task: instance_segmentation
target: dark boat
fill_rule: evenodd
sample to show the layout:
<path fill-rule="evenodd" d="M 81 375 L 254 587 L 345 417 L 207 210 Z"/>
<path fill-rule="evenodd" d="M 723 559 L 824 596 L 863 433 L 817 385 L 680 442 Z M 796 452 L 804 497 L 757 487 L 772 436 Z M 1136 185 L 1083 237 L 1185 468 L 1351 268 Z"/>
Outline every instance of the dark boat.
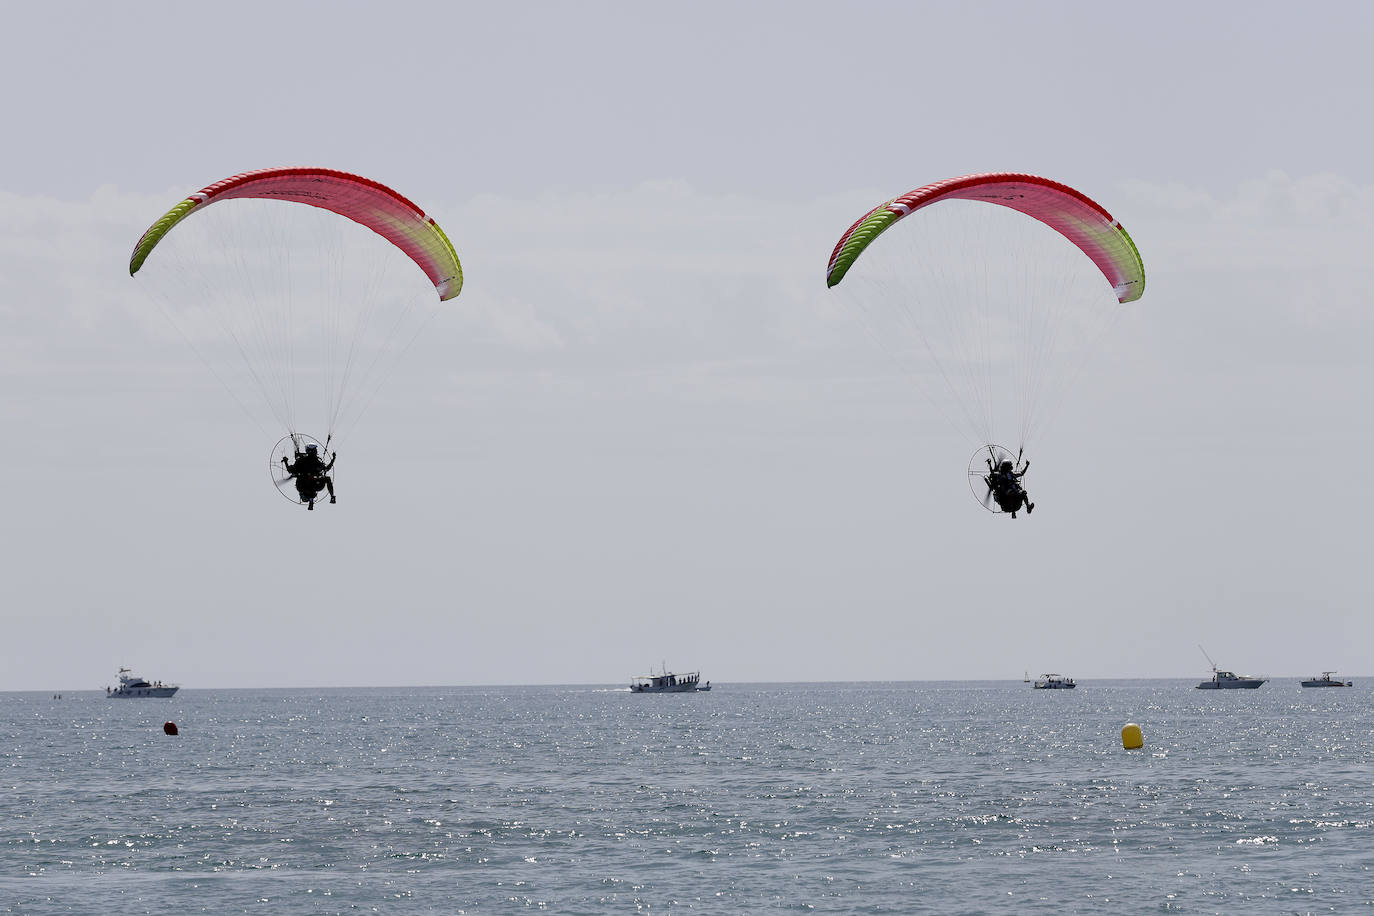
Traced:
<path fill-rule="evenodd" d="M 1302 687 L 1348 687 L 1353 686 L 1353 682 L 1332 679 L 1332 675 L 1336 672 L 1323 672 L 1322 677 L 1316 677 L 1301 681 Z"/>
<path fill-rule="evenodd" d="M 658 674 L 638 676 L 632 679 L 631 692 L 702 692 L 711 690 L 710 681 L 701 683 L 699 672 L 693 672 L 685 674 L 675 674 L 664 671 Z"/>

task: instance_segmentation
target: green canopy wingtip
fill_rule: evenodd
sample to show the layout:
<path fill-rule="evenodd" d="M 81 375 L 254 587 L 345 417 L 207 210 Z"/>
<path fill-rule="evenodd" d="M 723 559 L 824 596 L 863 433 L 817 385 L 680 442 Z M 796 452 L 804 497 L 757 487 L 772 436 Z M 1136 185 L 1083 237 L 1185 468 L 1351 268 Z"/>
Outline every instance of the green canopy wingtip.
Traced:
<path fill-rule="evenodd" d="M 168 232 L 203 201 L 193 198 L 187 198 L 176 205 L 150 227 L 139 240 L 131 256 L 129 267 L 130 276 L 135 275 L 155 247 Z"/>

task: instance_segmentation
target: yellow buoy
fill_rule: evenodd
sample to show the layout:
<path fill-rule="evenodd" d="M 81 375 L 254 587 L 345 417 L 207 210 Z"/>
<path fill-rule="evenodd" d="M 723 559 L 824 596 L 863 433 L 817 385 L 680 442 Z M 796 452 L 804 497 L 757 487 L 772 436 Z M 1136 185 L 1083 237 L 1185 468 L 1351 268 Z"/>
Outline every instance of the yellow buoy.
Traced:
<path fill-rule="evenodd" d="M 1143 745 L 1143 736 L 1140 727 L 1134 723 L 1127 723 L 1122 729 L 1121 736 L 1123 748 L 1128 749 L 1140 749 Z"/>

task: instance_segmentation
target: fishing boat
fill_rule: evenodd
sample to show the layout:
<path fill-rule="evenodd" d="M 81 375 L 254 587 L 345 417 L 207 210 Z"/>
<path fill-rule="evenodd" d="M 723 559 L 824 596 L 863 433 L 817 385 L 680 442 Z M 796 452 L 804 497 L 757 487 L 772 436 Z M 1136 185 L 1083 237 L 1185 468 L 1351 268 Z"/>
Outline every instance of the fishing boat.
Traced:
<path fill-rule="evenodd" d="M 1199 644 L 1199 648 L 1212 666 L 1212 678 L 1197 684 L 1197 689 L 1257 689 L 1265 683 L 1266 679 L 1243 675 L 1238 675 L 1233 672 L 1219 669 L 1203 648 Z"/>
<path fill-rule="evenodd" d="M 1316 677 L 1304 680 L 1301 683 L 1302 687 L 1313 687 L 1317 688 L 1326 687 L 1348 687 L 1353 686 L 1353 682 L 1341 680 L 1333 679 L 1332 676 L 1335 672 L 1322 672 L 1321 677 Z"/>
<path fill-rule="evenodd" d="M 1203 681 L 1197 685 L 1198 689 L 1257 689 L 1265 683 L 1267 679 L 1242 675 L 1238 675 L 1233 672 L 1218 669 L 1214 667 L 1212 679 Z"/>
<path fill-rule="evenodd" d="M 119 671 L 119 686 L 115 688 L 107 687 L 107 698 L 128 698 L 159 697 L 164 698 L 173 696 L 179 689 L 179 685 L 165 685 L 160 681 L 150 682 L 144 679 L 133 675 L 131 669 L 121 667 Z"/>
<path fill-rule="evenodd" d="M 665 670 L 659 673 L 633 677 L 631 684 L 631 692 L 702 692 L 711 690 L 710 681 L 701 682 L 699 672 L 680 674 L 670 673 Z"/>
<path fill-rule="evenodd" d="M 1035 681 L 1033 685 L 1034 689 L 1074 689 L 1076 685 L 1073 679 L 1056 674 L 1043 674 L 1039 680 Z"/>

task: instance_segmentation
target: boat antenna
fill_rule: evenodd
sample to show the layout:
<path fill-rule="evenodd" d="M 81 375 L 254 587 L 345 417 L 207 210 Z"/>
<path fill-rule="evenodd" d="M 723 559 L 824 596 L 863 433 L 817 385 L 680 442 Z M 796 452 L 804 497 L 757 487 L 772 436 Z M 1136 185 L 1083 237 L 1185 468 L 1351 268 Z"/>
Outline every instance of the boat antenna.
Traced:
<path fill-rule="evenodd" d="M 1198 647 L 1202 652 L 1207 659 L 1212 668 L 1214 672 L 1218 669 L 1215 663 L 1205 651 L 1199 643 Z"/>

